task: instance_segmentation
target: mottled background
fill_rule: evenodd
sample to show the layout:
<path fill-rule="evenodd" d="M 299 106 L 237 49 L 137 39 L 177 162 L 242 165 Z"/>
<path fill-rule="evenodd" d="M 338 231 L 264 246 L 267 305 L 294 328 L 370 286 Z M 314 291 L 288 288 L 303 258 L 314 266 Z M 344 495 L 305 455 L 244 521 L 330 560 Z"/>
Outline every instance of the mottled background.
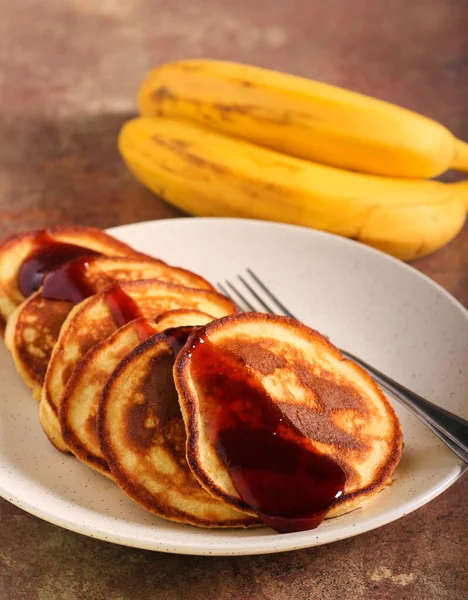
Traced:
<path fill-rule="evenodd" d="M 102 227 L 181 214 L 154 197 L 130 177 L 118 156 L 114 142 L 121 123 L 135 112 L 135 92 L 145 72 L 156 63 L 176 58 L 206 56 L 243 61 L 307 76 L 371 94 L 421 112 L 441 121 L 460 137 L 468 140 L 468 3 L 464 0 L 146 0 L 0 0 L 0 238 L 22 229 L 72 221 Z M 466 478 L 426 507 L 400 521 L 357 538 L 324 547 L 273 556 L 234 558 L 199 558 L 164 555 L 114 546 L 62 530 L 0 501 L 0 598 L 36 600 L 74 599 L 105 600 L 140 599 L 267 600 L 359 598 L 418 600 L 441 600 L 468 597 L 465 541 L 467 536 L 466 497 L 468 490 Z M 466 230 L 446 248 L 414 264 L 468 305 L 468 234 Z"/>

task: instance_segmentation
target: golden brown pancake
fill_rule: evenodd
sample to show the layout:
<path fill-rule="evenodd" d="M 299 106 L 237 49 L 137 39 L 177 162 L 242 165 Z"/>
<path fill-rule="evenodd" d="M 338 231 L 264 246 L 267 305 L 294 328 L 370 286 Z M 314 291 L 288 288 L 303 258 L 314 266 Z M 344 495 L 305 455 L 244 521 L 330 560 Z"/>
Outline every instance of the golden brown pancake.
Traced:
<path fill-rule="evenodd" d="M 53 241 L 85 247 L 108 256 L 119 256 L 134 255 L 144 256 L 134 250 L 130 247 L 102 231 L 91 227 L 69 226 L 71 227 L 54 227 L 46 230 L 25 232 L 12 236 L 0 245 L 0 328 L 2 332 L 9 316 L 25 299 L 18 286 L 18 277 L 23 261 L 29 257 L 32 251 L 36 249 L 38 240 L 44 233 Z"/>
<path fill-rule="evenodd" d="M 57 414 L 65 387 L 76 366 L 85 353 L 102 340 L 113 334 L 119 327 L 108 301 L 105 291 L 86 300 L 73 308 L 62 326 L 58 340 L 53 350 L 47 370 L 41 395 L 40 410 L 40 417 L 43 428 L 54 445 L 63 452 L 68 450 L 62 438 Z M 236 312 L 236 307 L 232 301 L 218 293 L 210 290 L 198 290 L 149 279 L 135 282 L 121 283 L 121 289 L 136 303 L 143 317 L 153 318 L 166 311 L 180 308 L 193 309 L 218 317 Z"/>
<path fill-rule="evenodd" d="M 43 297 L 40 290 L 28 298 L 10 316 L 5 333 L 5 343 L 12 353 L 17 368 L 27 385 L 33 388 L 33 396 L 39 400 L 47 366 L 62 325 L 73 306 L 73 302 L 47 299 Z M 187 270 L 170 266 L 160 260 L 126 257 L 120 258 L 98 257 L 89 261 L 84 272 L 85 279 L 97 293 L 102 291 L 116 281 L 129 281 L 149 278 L 201 289 L 213 289 L 211 285 L 201 277 Z"/>
<path fill-rule="evenodd" d="M 134 500 L 143 507 L 161 517 L 182 523 L 206 527 L 246 527 L 259 524 L 257 519 L 231 508 L 213 497 L 201 487 L 189 469 L 185 455 L 186 436 L 172 374 L 174 358 L 171 346 L 164 332 L 148 339 L 126 356 L 113 373 L 105 389 L 99 409 L 99 436 L 102 450 L 117 484 Z"/>
<path fill-rule="evenodd" d="M 203 325 L 213 320 L 211 316 L 196 310 L 179 309 L 163 313 L 155 319 L 140 318 L 127 324 L 89 350 L 79 362 L 67 383 L 60 405 L 59 416 L 62 436 L 66 445 L 76 456 L 88 465 L 106 475 L 111 473 L 101 451 L 97 434 L 97 410 L 104 386 L 119 362 L 146 338 L 158 333 L 168 328 L 193 325 Z"/>
<path fill-rule="evenodd" d="M 319 333 L 294 320 L 284 317 L 254 313 L 246 313 L 231 316 L 215 321 L 197 330 L 191 337 L 179 355 L 174 368 L 174 376 L 187 433 L 187 460 L 194 474 L 205 489 L 234 508 L 255 514 L 243 500 L 234 486 L 230 473 L 209 437 L 206 420 L 210 410 L 209 391 L 201 388 L 198 380 L 193 376 L 192 357 L 200 336 L 204 335 L 215 348 L 233 358 L 240 367 L 251 374 L 273 402 L 301 433 L 312 442 L 317 451 L 332 458 L 343 470 L 346 476 L 344 492 L 335 502 L 327 516 L 332 517 L 348 512 L 361 506 L 376 494 L 386 483 L 399 462 L 402 444 L 401 428 L 393 408 L 368 374 L 355 363 L 344 358 L 340 351 Z"/>

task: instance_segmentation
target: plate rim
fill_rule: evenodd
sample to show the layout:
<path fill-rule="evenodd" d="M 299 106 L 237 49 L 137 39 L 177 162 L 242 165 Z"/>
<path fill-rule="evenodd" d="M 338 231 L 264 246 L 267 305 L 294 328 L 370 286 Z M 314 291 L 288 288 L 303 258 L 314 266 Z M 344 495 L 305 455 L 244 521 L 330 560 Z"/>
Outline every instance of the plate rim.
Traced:
<path fill-rule="evenodd" d="M 55 514 L 26 502 L 7 496 L 0 484 L 0 496 L 12 504 L 34 516 L 67 530 L 95 539 L 123 546 L 171 554 L 202 556 L 248 556 L 280 553 L 310 548 L 337 542 L 360 535 L 387 525 L 408 515 L 428 503 L 454 484 L 466 471 L 466 467 L 460 465 L 459 472 L 455 473 L 445 482 L 417 501 L 409 501 L 392 510 L 388 520 L 378 515 L 365 521 L 359 527 L 359 531 L 354 531 L 355 524 L 349 524 L 345 529 L 343 535 L 336 536 L 333 531 L 311 538 L 311 531 L 306 531 L 297 533 L 277 534 L 254 539 L 251 547 L 243 548 L 239 542 L 239 547 L 231 542 L 225 548 L 198 541 L 191 546 L 184 542 L 159 543 L 155 540 L 149 540 L 145 538 L 126 535 L 120 536 L 113 534 L 111 530 L 99 529 L 84 525 L 70 519 L 60 518 Z M 250 538 L 246 538 L 241 541 L 248 544 Z M 279 544 L 270 542 L 278 539 Z"/>
<path fill-rule="evenodd" d="M 103 230 L 107 233 L 118 236 L 119 232 L 136 226 L 145 225 L 153 225 L 162 223 L 179 222 L 232 222 L 240 224 L 246 223 L 271 227 L 293 229 L 327 239 L 331 239 L 338 243 L 354 247 L 358 246 L 362 250 L 371 254 L 377 255 L 391 263 L 403 268 L 434 286 L 440 291 L 464 313 L 468 319 L 468 309 L 454 296 L 449 292 L 440 284 L 430 277 L 410 264 L 383 251 L 359 241 L 336 234 L 299 225 L 280 222 L 257 219 L 232 217 L 196 217 L 186 216 L 142 221 L 109 227 Z M 432 254 L 436 254 L 437 250 Z"/>
<path fill-rule="evenodd" d="M 67 517 L 71 512 L 62 513 L 39 506 L 21 496 L 18 492 L 12 496 L 11 492 L 5 485 L 9 477 L 0 477 L 0 496 L 14 505 L 37 517 L 68 530 L 96 539 L 130 547 L 168 553 L 205 556 L 233 556 L 267 554 L 296 550 L 322 545 L 356 536 L 388 524 L 403 517 L 426 504 L 449 488 L 461 477 L 468 467 L 460 461 L 447 478 L 422 496 L 414 497 L 388 510 L 385 515 L 378 515 L 365 519 L 362 524 L 347 524 L 339 536 L 334 530 L 323 532 L 318 536 L 309 531 L 252 538 L 239 538 L 239 542 L 227 541 L 225 545 L 204 540 L 202 536 L 191 543 L 184 539 L 180 542 L 175 535 L 173 540 L 158 541 L 156 532 L 153 540 L 147 536 L 124 534 L 118 535 L 114 533 L 112 525 L 97 527 Z M 296 225 L 251 219 L 214 217 L 180 217 L 143 221 L 109 228 L 104 231 L 119 238 L 119 233 L 133 228 L 163 226 L 170 222 L 205 223 L 234 223 L 238 225 L 251 224 L 268 228 L 291 229 L 346 245 L 359 246 L 361 251 L 373 254 L 406 270 L 433 286 L 468 319 L 468 311 L 463 304 L 438 283 L 414 267 L 379 250 L 356 241 L 333 234 Z"/>

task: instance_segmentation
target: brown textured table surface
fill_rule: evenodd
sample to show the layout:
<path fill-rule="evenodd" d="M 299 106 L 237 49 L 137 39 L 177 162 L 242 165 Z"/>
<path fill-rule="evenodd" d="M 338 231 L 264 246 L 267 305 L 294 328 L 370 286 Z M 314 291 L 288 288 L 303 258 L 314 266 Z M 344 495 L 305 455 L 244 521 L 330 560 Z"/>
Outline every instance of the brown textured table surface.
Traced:
<path fill-rule="evenodd" d="M 67 222 L 104 227 L 143 220 L 173 217 L 181 214 L 151 195 L 129 176 L 116 151 L 116 135 L 123 121 L 135 112 L 135 91 L 146 70 L 156 63 L 180 57 L 208 56 L 250 62 L 312 77 L 385 98 L 438 119 L 459 136 L 468 140 L 468 59 L 466 41 L 468 6 L 464 0 L 353 0 L 238 0 L 229 3 L 218 0 L 0 0 L 0 239 L 15 231 Z M 403 519 L 362 536 L 326 546 L 279 555 L 233 558 L 203 558 L 166 555 L 111 545 L 65 531 L 0 501 L 0 598 L 12 600 L 116 600 L 139 599 L 267 600 L 358 598 L 417 600 L 438 600 L 468 597 L 466 549 L 468 480 L 463 479 L 430 504 Z M 468 301 L 468 229 L 447 247 L 415 264 L 467 305 Z"/>

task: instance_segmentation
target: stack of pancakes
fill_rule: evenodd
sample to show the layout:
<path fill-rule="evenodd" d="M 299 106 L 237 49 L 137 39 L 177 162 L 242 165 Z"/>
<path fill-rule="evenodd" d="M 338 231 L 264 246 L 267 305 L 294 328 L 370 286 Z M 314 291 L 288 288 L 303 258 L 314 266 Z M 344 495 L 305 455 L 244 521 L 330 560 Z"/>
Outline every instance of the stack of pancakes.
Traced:
<path fill-rule="evenodd" d="M 290 318 L 254 313 L 237 314 L 236 306 L 199 275 L 137 252 L 97 229 L 73 227 L 16 235 L 0 246 L 0 321 L 17 369 L 39 403 L 40 423 L 55 448 L 71 454 L 113 480 L 137 503 L 161 517 L 188 524 L 207 527 L 250 527 L 266 522 L 258 508 L 241 493 L 233 468 L 210 435 L 213 417 L 212 395 L 194 365 L 194 349 L 200 340 L 232 358 L 236 377 L 249 376 L 292 430 L 313 452 L 330 458 L 343 475 L 343 488 L 326 509 L 328 518 L 360 507 L 385 486 L 399 461 L 402 443 L 400 426 L 393 409 L 369 375 L 346 358 L 319 333 Z M 60 263 L 55 255 L 53 271 L 36 272 L 31 291 L 24 283 L 26 263 L 29 270 L 45 257 L 41 244 L 44 236 L 53 241 L 55 253 L 64 245 L 81 247 L 81 255 L 89 258 Z M 64 295 L 60 284 L 64 268 L 70 278 L 79 260 L 80 278 Z M 224 373 L 222 394 L 232 391 L 234 381 Z M 289 479 L 296 468 L 291 464 Z"/>

